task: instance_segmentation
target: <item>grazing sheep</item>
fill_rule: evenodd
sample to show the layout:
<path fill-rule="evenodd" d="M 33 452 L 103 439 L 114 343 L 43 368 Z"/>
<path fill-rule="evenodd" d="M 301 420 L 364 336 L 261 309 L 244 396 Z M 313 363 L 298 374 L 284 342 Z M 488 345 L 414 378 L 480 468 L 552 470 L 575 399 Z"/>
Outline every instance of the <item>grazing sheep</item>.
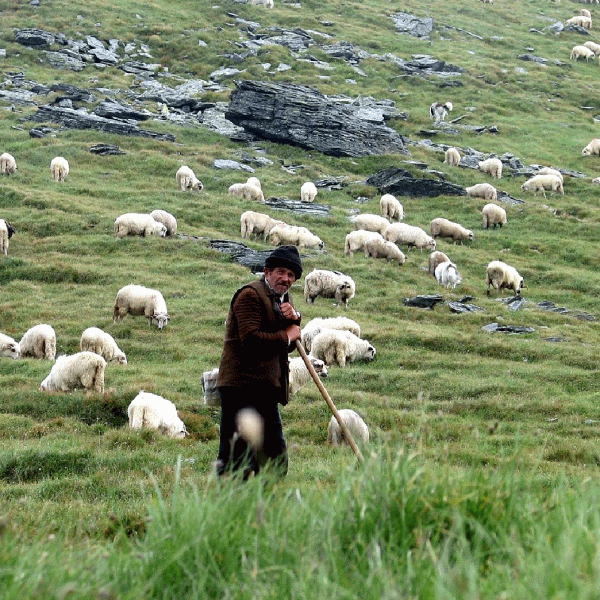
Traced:
<path fill-rule="evenodd" d="M 355 230 L 360 230 L 376 232 L 382 235 L 390 224 L 390 221 L 385 217 L 374 214 L 365 213 L 352 216 L 350 219 L 354 225 Z"/>
<path fill-rule="evenodd" d="M 31 356 L 35 358 L 54 360 L 56 355 L 56 333 L 52 326 L 47 324 L 39 324 L 26 331 L 19 344 L 21 357 Z"/>
<path fill-rule="evenodd" d="M 301 202 L 314 202 L 315 197 L 319 193 L 317 189 L 313 182 L 308 181 L 303 183 L 301 187 Z"/>
<path fill-rule="evenodd" d="M 593 52 L 596 56 L 600 54 L 600 44 L 596 43 L 592 41 L 586 41 L 583 45 Z"/>
<path fill-rule="evenodd" d="M 397 245 L 392 242 L 382 239 L 372 239 L 367 241 L 364 245 L 365 257 L 378 259 L 379 258 L 386 259 L 387 262 L 395 261 L 400 265 L 404 264 L 406 260 L 404 253 L 399 249 Z"/>
<path fill-rule="evenodd" d="M 488 183 L 479 183 L 472 186 L 465 188 L 468 196 L 482 198 L 486 200 L 495 201 L 497 200 L 497 191 L 495 187 Z"/>
<path fill-rule="evenodd" d="M 366 340 L 360 338 L 349 331 L 332 329 L 324 329 L 314 337 L 311 347 L 311 354 L 317 358 L 321 359 L 329 366 L 335 364 L 345 368 L 346 363 L 361 360 L 370 361 L 374 359 L 376 352 L 375 348 Z"/>
<path fill-rule="evenodd" d="M 149 214 L 133 213 L 125 213 L 116 218 L 114 225 L 114 232 L 116 237 L 120 239 L 126 236 L 145 236 L 156 235 L 161 237 L 165 237 L 167 233 L 167 228 L 163 223 L 156 220 Z"/>
<path fill-rule="evenodd" d="M 16 231 L 14 227 L 7 221 L 3 219 L 0 219 L 0 252 L 7 256 L 9 245 L 9 240 Z"/>
<path fill-rule="evenodd" d="M 57 358 L 49 374 L 42 382 L 39 387 L 40 391 L 59 392 L 68 392 L 81 387 L 91 392 L 92 390 L 102 395 L 104 389 L 104 375 L 106 364 L 105 359 L 96 353 L 85 351 L 68 356 L 62 355 Z"/>
<path fill-rule="evenodd" d="M 59 156 L 52 159 L 50 167 L 51 174 L 55 182 L 64 182 L 66 178 L 69 173 L 69 165 L 68 161 L 64 158 Z"/>
<path fill-rule="evenodd" d="M 390 220 L 399 221 L 404 219 L 404 213 L 403 206 L 392 194 L 383 194 L 380 200 L 380 212 L 382 216 Z"/>
<path fill-rule="evenodd" d="M 435 277 L 435 270 L 438 265 L 443 262 L 451 262 L 447 255 L 440 251 L 435 251 L 430 254 L 429 259 L 428 270 L 431 275 Z"/>
<path fill-rule="evenodd" d="M 125 353 L 120 349 L 112 336 L 108 333 L 96 327 L 90 327 L 83 331 L 80 341 L 80 351 L 86 351 L 93 352 L 103 357 L 108 362 L 117 362 L 121 364 L 127 364 L 127 359 Z"/>
<path fill-rule="evenodd" d="M 505 209 L 493 203 L 488 203 L 482 208 L 483 222 L 483 228 L 488 229 L 491 225 L 495 229 L 497 225 L 501 228 L 503 224 L 506 224 L 507 220 L 507 214 Z"/>
<path fill-rule="evenodd" d="M 586 62 L 591 58 L 596 57 L 593 51 L 587 47 L 583 45 L 577 45 L 572 48 L 570 56 L 570 60 L 576 60 L 579 58 L 585 58 Z"/>
<path fill-rule="evenodd" d="M 144 391 L 140 391 L 134 399 L 130 403 L 127 410 L 128 416 L 129 427 L 133 429 L 146 429 L 153 430 L 166 435 L 172 438 L 179 439 L 185 438 L 187 431 L 185 425 L 178 415 L 176 407 L 174 403 L 158 395 Z"/>
<path fill-rule="evenodd" d="M 368 427 L 360 415 L 351 409 L 341 409 L 337 412 L 357 445 L 366 445 L 369 441 L 369 431 Z M 341 427 L 335 416 L 332 416 L 329 423 L 328 428 L 327 442 L 333 445 L 339 445 L 344 443 L 348 443 Z"/>
<path fill-rule="evenodd" d="M 121 321 L 128 313 L 134 316 L 139 316 L 143 315 L 148 318 L 149 325 L 156 324 L 159 330 L 162 330 L 167 324 L 170 319 L 164 298 L 160 291 L 138 285 L 130 284 L 120 289 L 117 294 L 115 301 L 113 316 L 113 322 Z"/>
<path fill-rule="evenodd" d="M 289 389 L 290 395 L 295 395 L 312 377 L 309 370 L 302 357 L 289 358 Z M 320 378 L 327 378 L 328 374 L 328 370 L 327 367 L 323 361 L 312 356 L 308 356 L 310 362 Z"/>
<path fill-rule="evenodd" d="M 492 286 L 497 293 L 503 288 L 512 289 L 516 295 L 520 295 L 521 289 L 525 287 L 524 280 L 515 268 L 501 261 L 493 261 L 488 264 L 486 272 L 487 276 L 486 280 L 487 286 L 487 295 L 490 295 L 490 286 Z"/>
<path fill-rule="evenodd" d="M 502 161 L 497 158 L 489 158 L 485 160 L 478 162 L 478 169 L 483 172 L 490 174 L 492 178 L 496 178 L 500 179 L 502 177 L 503 165 Z"/>
<path fill-rule="evenodd" d="M 570 25 L 570 24 L 579 26 L 589 30 L 592 28 L 592 18 L 584 15 L 575 15 L 565 21 L 565 24 Z"/>
<path fill-rule="evenodd" d="M 345 242 L 345 256 L 353 257 L 354 253 L 360 250 L 364 250 L 364 245 L 368 240 L 377 239 L 383 239 L 380 233 L 361 230 L 356 230 L 346 235 Z"/>
<path fill-rule="evenodd" d="M 560 179 L 563 183 L 564 185 L 564 177 L 562 173 L 558 170 L 551 167 L 541 167 L 536 173 L 536 175 L 545 175 L 550 174 L 554 175 Z"/>
<path fill-rule="evenodd" d="M 351 277 L 338 271 L 334 271 L 315 269 L 305 277 L 304 294 L 306 303 L 314 303 L 315 298 L 319 296 L 326 298 L 334 298 L 337 304 L 342 304 L 347 308 L 349 302 L 355 295 L 355 282 Z"/>
<path fill-rule="evenodd" d="M 456 265 L 449 261 L 443 262 L 437 265 L 435 269 L 435 277 L 438 283 L 448 289 L 453 289 L 461 283 L 462 279 L 457 269 Z"/>
<path fill-rule="evenodd" d="M 324 242 L 317 236 L 304 227 L 301 227 L 279 223 L 272 228 L 269 233 L 269 240 L 271 245 L 293 245 L 301 247 L 324 249 Z"/>
<path fill-rule="evenodd" d="M 266 241 L 272 228 L 277 224 L 286 225 L 283 221 L 274 219 L 268 215 L 252 211 L 246 211 L 240 216 L 241 228 L 241 237 L 244 239 L 251 239 L 252 236 L 262 235 L 265 241 Z"/>
<path fill-rule="evenodd" d="M 261 183 L 259 179 L 256 177 L 252 176 L 247 179 L 246 183 L 250 185 L 252 185 L 260 189 L 262 189 Z"/>
<path fill-rule="evenodd" d="M 435 102 L 431 104 L 430 109 L 430 115 L 433 120 L 435 124 L 445 121 L 448 114 L 453 108 L 453 103 L 449 102 L 443 103 Z"/>
<path fill-rule="evenodd" d="M 181 191 L 192 190 L 196 190 L 199 192 L 201 192 L 203 188 L 203 184 L 195 175 L 195 174 L 191 168 L 183 164 L 176 173 L 176 180 L 179 187 Z"/>
<path fill-rule="evenodd" d="M 229 187 L 228 192 L 230 195 L 243 197 L 244 199 L 251 200 L 255 200 L 264 203 L 265 201 L 263 193 L 261 188 L 251 184 L 247 183 L 234 183 Z"/>
<path fill-rule="evenodd" d="M 360 326 L 356 321 L 344 316 L 335 316 L 337 317 L 319 318 L 313 318 L 302 328 L 301 335 L 301 342 L 307 353 L 311 353 L 312 341 L 316 335 L 325 329 L 332 329 L 349 331 L 360 338 L 361 330 Z"/>
<path fill-rule="evenodd" d="M 582 156 L 596 155 L 600 155 L 600 138 L 593 138 L 588 144 L 581 152 Z"/>
<path fill-rule="evenodd" d="M 15 158 L 10 154 L 6 152 L 0 155 L 0 173 L 8 175 L 13 174 L 18 170 L 17 164 Z"/>
<path fill-rule="evenodd" d="M 418 248 L 422 251 L 425 247 L 432 251 L 436 249 L 436 241 L 431 237 L 421 228 L 403 223 L 392 223 L 387 229 L 384 236 L 385 239 L 399 245 L 407 245 L 409 248 L 413 246 Z"/>
<path fill-rule="evenodd" d="M 591 14 L 589 10 L 584 8 L 580 10 L 580 14 L 585 16 L 589 18 L 591 18 Z"/>
<path fill-rule="evenodd" d="M 174 236 L 177 232 L 177 221 L 175 217 L 170 213 L 166 211 L 159 209 L 151 211 L 150 216 L 156 221 L 163 224 L 166 228 L 166 236 Z"/>
<path fill-rule="evenodd" d="M 472 241 L 474 236 L 473 232 L 465 228 L 461 225 L 444 218 L 435 218 L 430 223 L 430 230 L 431 236 L 435 239 L 438 237 L 451 239 L 455 242 L 466 240 Z"/>
<path fill-rule="evenodd" d="M 535 175 L 521 185 L 521 189 L 524 191 L 533 191 L 535 196 L 539 190 L 543 193 L 544 198 L 546 198 L 545 190 L 552 190 L 553 195 L 557 190 L 564 196 L 564 190 L 562 180 L 553 174 L 546 174 L 544 175 Z"/>
<path fill-rule="evenodd" d="M 5 334 L 0 333 L 0 357 L 8 357 L 14 359 L 19 358 L 20 354 L 20 344 L 11 337 Z"/>
<path fill-rule="evenodd" d="M 453 147 L 449 147 L 445 152 L 445 158 L 444 163 L 453 166 L 458 166 L 460 163 L 461 157 L 460 153 L 457 148 Z"/>

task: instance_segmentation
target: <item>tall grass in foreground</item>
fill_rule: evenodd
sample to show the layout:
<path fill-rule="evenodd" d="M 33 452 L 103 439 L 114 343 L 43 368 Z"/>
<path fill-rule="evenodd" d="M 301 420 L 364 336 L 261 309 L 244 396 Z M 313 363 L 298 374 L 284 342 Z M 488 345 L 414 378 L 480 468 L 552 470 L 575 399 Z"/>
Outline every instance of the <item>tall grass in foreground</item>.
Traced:
<path fill-rule="evenodd" d="M 460 473 L 443 465 L 425 470 L 419 454 L 402 452 L 394 456 L 372 453 L 365 465 L 339 471 L 338 484 L 326 492 L 285 489 L 261 476 L 244 485 L 234 480 L 221 484 L 211 480 L 204 489 L 182 486 L 177 464 L 175 490 L 168 502 L 156 491 L 150 498 L 146 534 L 135 540 L 122 536 L 107 546 L 67 551 L 59 540 L 46 539 L 24 547 L 8 522 L 2 523 L 0 553 L 0 587 L 3 599 L 39 598 L 226 598 L 247 599 L 294 598 L 528 598 L 597 598 L 600 591 L 598 554 L 600 550 L 600 516 L 595 505 L 600 486 L 588 480 L 571 488 L 561 478 L 542 487 L 511 458 L 495 469 L 468 468 Z"/>

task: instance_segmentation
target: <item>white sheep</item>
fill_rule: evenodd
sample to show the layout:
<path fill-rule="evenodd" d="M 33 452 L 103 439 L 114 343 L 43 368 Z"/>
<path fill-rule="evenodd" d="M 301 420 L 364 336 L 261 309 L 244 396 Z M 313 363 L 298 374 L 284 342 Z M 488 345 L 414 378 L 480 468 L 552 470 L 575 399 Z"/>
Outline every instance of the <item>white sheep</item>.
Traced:
<path fill-rule="evenodd" d="M 115 301 L 113 316 L 113 322 L 121 321 L 128 313 L 134 316 L 139 316 L 143 315 L 148 318 L 149 325 L 156 324 L 159 330 L 162 330 L 167 324 L 170 319 L 164 298 L 160 291 L 138 285 L 130 284 L 120 289 L 117 294 Z"/>
<path fill-rule="evenodd" d="M 371 232 L 363 230 L 355 230 L 346 235 L 345 242 L 345 256 L 353 257 L 354 253 L 360 250 L 364 250 L 364 245 L 368 240 L 377 239 L 383 239 L 382 235 L 376 232 Z"/>
<path fill-rule="evenodd" d="M 493 201 L 497 201 L 497 191 L 495 187 L 488 183 L 479 183 L 472 186 L 465 188 L 467 195 L 473 197 L 482 198 L 486 200 Z"/>
<path fill-rule="evenodd" d="M 337 271 L 333 271 L 318 269 L 313 269 L 305 278 L 304 291 L 304 295 L 306 303 L 314 303 L 315 298 L 319 296 L 326 298 L 334 298 L 337 304 L 342 304 L 347 308 L 349 302 L 355 295 L 356 288 L 354 280 L 349 276 Z"/>
<path fill-rule="evenodd" d="M 349 331 L 332 329 L 324 329 L 314 337 L 311 347 L 311 354 L 317 358 L 321 359 L 329 366 L 335 364 L 345 368 L 346 363 L 361 360 L 370 361 L 374 359 L 376 352 L 375 348 L 366 340 L 360 338 Z"/>
<path fill-rule="evenodd" d="M 295 395 L 307 383 L 312 379 L 310 372 L 304 361 L 303 357 L 295 357 L 289 359 L 289 391 L 290 395 Z M 323 361 L 312 356 L 308 356 L 309 360 L 316 372 L 319 378 L 328 378 L 328 371 L 327 367 Z"/>
<path fill-rule="evenodd" d="M 150 214 L 136 213 L 126 213 L 118 216 L 114 223 L 114 232 L 116 237 L 120 239 L 126 236 L 146 236 L 155 235 L 161 237 L 165 237 L 167 233 L 167 228 L 162 222 L 156 221 Z"/>
<path fill-rule="evenodd" d="M 315 248 L 322 250 L 324 247 L 324 242 L 317 236 L 304 227 L 301 227 L 279 223 L 272 228 L 269 233 L 269 241 L 271 245 L 280 245 L 284 244 L 293 245 L 300 247 Z"/>
<path fill-rule="evenodd" d="M 50 167 L 51 174 L 55 182 L 64 182 L 69 173 L 69 162 L 63 157 L 59 156 L 52 159 Z"/>
<path fill-rule="evenodd" d="M 546 174 L 544 175 L 535 175 L 521 185 L 521 189 L 524 191 L 532 191 L 536 196 L 538 191 L 541 191 L 545 199 L 546 197 L 545 190 L 551 190 L 553 193 L 558 191 L 564 196 L 564 190 L 562 180 L 554 174 Z"/>
<path fill-rule="evenodd" d="M 255 200 L 264 203 L 265 201 L 263 193 L 261 188 L 251 184 L 247 183 L 234 183 L 228 188 L 228 192 L 230 195 L 243 197 L 244 199 L 251 200 Z"/>
<path fill-rule="evenodd" d="M 472 241 L 474 236 L 473 231 L 465 228 L 461 225 L 444 218 L 434 218 L 430 223 L 430 231 L 431 235 L 435 240 L 437 237 L 446 238 L 450 238 L 454 242 L 466 240 Z"/>
<path fill-rule="evenodd" d="M 133 429 L 146 429 L 153 430 L 166 435 L 172 438 L 179 439 L 185 438 L 187 431 L 185 425 L 178 415 L 176 407 L 174 403 L 158 395 L 144 391 L 140 391 L 134 399 L 130 403 L 127 410 L 129 427 Z"/>
<path fill-rule="evenodd" d="M 521 289 L 525 287 L 523 278 L 515 268 L 501 261 L 492 261 L 487 265 L 486 273 L 487 295 L 490 295 L 490 286 L 492 286 L 497 293 L 503 288 L 512 289 L 514 293 L 520 295 Z"/>
<path fill-rule="evenodd" d="M 81 387 L 91 392 L 92 390 L 102 395 L 104 389 L 104 375 L 106 364 L 105 359 L 96 353 L 85 351 L 68 356 L 62 355 L 57 358 L 49 374 L 42 382 L 39 387 L 40 391 L 57 392 L 67 392 Z"/>
<path fill-rule="evenodd" d="M 390 194 L 383 194 L 380 200 L 380 214 L 391 221 L 399 221 L 404 219 L 404 211 L 403 206 L 396 197 Z"/>
<path fill-rule="evenodd" d="M 451 262 L 448 256 L 444 253 L 440 251 L 435 251 L 430 254 L 428 261 L 428 271 L 431 275 L 435 277 L 435 270 L 438 265 L 443 262 Z"/>
<path fill-rule="evenodd" d="M 301 187 L 301 202 L 314 202 L 315 198 L 318 193 L 317 189 L 313 182 L 309 181 L 303 183 Z"/>
<path fill-rule="evenodd" d="M 430 115 L 433 120 L 435 124 L 445 121 L 447 116 L 448 112 L 452 111 L 453 107 L 452 103 L 448 101 L 444 103 L 435 102 L 430 105 Z"/>
<path fill-rule="evenodd" d="M 564 177 L 562 173 L 558 170 L 551 167 L 541 167 L 536 173 L 537 175 L 541 175 L 552 174 L 559 178 L 563 183 L 564 185 Z"/>
<path fill-rule="evenodd" d="M 6 152 L 0 155 L 0 173 L 8 175 L 13 174 L 18 170 L 17 164 L 14 156 Z"/>
<path fill-rule="evenodd" d="M 572 49 L 570 56 L 570 60 L 576 60 L 579 58 L 585 58 L 586 62 L 591 58 L 596 57 L 593 51 L 587 47 L 583 45 L 575 45 Z"/>
<path fill-rule="evenodd" d="M 458 166 L 461 160 L 461 156 L 459 150 L 454 147 L 449 147 L 445 152 L 445 158 L 444 163 L 453 166 Z"/>
<path fill-rule="evenodd" d="M 580 10 L 580 14 L 585 16 L 589 18 L 591 18 L 591 14 L 589 10 L 584 8 Z"/>
<path fill-rule="evenodd" d="M 592 28 L 592 18 L 585 15 L 579 14 L 581 15 L 576 15 L 566 20 L 565 22 L 567 25 L 571 24 L 580 26 L 588 30 Z"/>
<path fill-rule="evenodd" d="M 335 316 L 337 317 L 317 318 L 312 319 L 301 329 L 301 342 L 307 353 L 311 353 L 312 341 L 316 335 L 325 329 L 332 329 L 343 330 L 352 332 L 355 336 L 360 337 L 361 333 L 361 327 L 356 321 L 344 316 Z"/>
<path fill-rule="evenodd" d="M 438 283 L 448 289 L 453 289 L 461 283 L 462 279 L 455 264 L 449 261 L 439 263 L 435 269 L 435 277 Z"/>
<path fill-rule="evenodd" d="M 490 174 L 492 178 L 496 178 L 500 179 L 502 177 L 503 165 L 502 161 L 500 159 L 492 157 L 487 159 L 483 161 L 478 161 L 478 169 L 483 172 Z"/>
<path fill-rule="evenodd" d="M 8 255 L 9 241 L 16 229 L 7 221 L 3 219 L 0 219 L 0 252 L 5 255 Z"/>
<path fill-rule="evenodd" d="M 259 179 L 254 176 L 252 176 L 247 179 L 246 183 L 250 185 L 252 185 L 260 189 L 262 189 L 261 183 Z"/>
<path fill-rule="evenodd" d="M 345 426 L 349 431 L 353 439 L 357 445 L 366 445 L 369 441 L 369 429 L 362 417 L 352 409 L 339 409 L 338 413 Z M 339 445 L 345 442 L 348 443 L 341 427 L 335 416 L 332 416 L 329 422 L 328 429 L 327 442 L 333 445 Z"/>
<path fill-rule="evenodd" d="M 497 225 L 501 228 L 507 221 L 507 214 L 505 209 L 493 203 L 488 203 L 482 208 L 483 222 L 483 228 L 488 228 L 492 225 L 495 229 Z"/>
<path fill-rule="evenodd" d="M 405 264 L 406 257 L 402 251 L 393 242 L 382 239 L 373 239 L 368 241 L 364 244 L 365 258 L 386 259 L 387 262 L 395 261 L 399 265 Z"/>
<path fill-rule="evenodd" d="M 594 138 L 587 144 L 581 152 L 582 156 L 596 155 L 600 155 L 600 138 Z"/>
<path fill-rule="evenodd" d="M 45 324 L 39 324 L 26 331 L 19 344 L 21 357 L 30 356 L 42 359 L 54 360 L 56 355 L 56 334 L 54 329 L 51 325 Z"/>
<path fill-rule="evenodd" d="M 354 223 L 355 230 L 362 230 L 376 232 L 382 235 L 390 224 L 390 221 L 385 217 L 374 214 L 365 213 L 352 216 L 350 220 Z"/>
<path fill-rule="evenodd" d="M 14 359 L 19 358 L 20 354 L 20 344 L 11 337 L 5 334 L 0 333 L 0 357 L 8 357 Z"/>
<path fill-rule="evenodd" d="M 125 353 L 120 349 L 112 336 L 108 333 L 96 327 L 89 327 L 83 331 L 80 341 L 80 350 L 93 352 L 100 355 L 108 362 L 117 362 L 121 364 L 127 364 L 127 359 Z"/>
<path fill-rule="evenodd" d="M 583 45 L 592 51 L 595 55 L 599 55 L 600 53 L 600 44 L 597 43 L 592 41 L 585 41 Z"/>
<path fill-rule="evenodd" d="M 240 216 L 241 228 L 241 237 L 244 239 L 251 239 L 252 235 L 257 236 L 262 235 L 265 241 L 266 241 L 272 228 L 277 224 L 281 224 L 286 225 L 283 221 L 275 219 L 265 214 L 253 211 L 246 211 Z"/>
<path fill-rule="evenodd" d="M 392 223 L 387 229 L 384 236 L 385 239 L 399 245 L 407 245 L 409 248 L 414 246 L 422 251 L 425 247 L 431 251 L 436 249 L 436 241 L 422 229 L 416 226 L 409 225 L 405 223 Z"/>
<path fill-rule="evenodd" d="M 156 209 L 151 212 L 150 216 L 156 221 L 163 224 L 166 228 L 166 236 L 174 236 L 177 232 L 177 221 L 175 217 L 170 213 L 164 210 L 160 209 Z"/>
<path fill-rule="evenodd" d="M 199 192 L 201 192 L 203 188 L 203 184 L 196 176 L 194 172 L 191 168 L 186 165 L 182 165 L 176 173 L 176 180 L 179 187 L 181 191 L 192 190 L 196 190 Z"/>

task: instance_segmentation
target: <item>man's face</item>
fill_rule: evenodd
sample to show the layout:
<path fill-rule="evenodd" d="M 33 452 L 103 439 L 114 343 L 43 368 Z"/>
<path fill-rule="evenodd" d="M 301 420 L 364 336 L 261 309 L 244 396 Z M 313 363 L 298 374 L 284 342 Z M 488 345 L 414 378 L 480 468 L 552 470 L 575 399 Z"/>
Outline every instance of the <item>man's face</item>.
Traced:
<path fill-rule="evenodd" d="M 296 279 L 295 275 L 293 271 L 284 267 L 276 267 L 271 269 L 267 268 L 264 269 L 265 279 L 269 285 L 278 295 L 282 295 L 288 291 Z"/>

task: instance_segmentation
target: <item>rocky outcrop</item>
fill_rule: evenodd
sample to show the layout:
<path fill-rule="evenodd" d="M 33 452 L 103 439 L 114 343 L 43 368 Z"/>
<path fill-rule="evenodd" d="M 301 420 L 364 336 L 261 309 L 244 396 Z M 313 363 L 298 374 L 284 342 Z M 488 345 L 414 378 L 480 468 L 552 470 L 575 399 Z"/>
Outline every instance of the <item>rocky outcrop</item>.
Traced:
<path fill-rule="evenodd" d="M 418 178 L 413 176 L 410 172 L 395 166 L 391 166 L 369 177 L 366 181 L 367 184 L 376 187 L 383 194 L 388 193 L 397 196 L 432 197 L 443 195 L 466 195 L 466 191 L 460 186 L 440 179 Z"/>

